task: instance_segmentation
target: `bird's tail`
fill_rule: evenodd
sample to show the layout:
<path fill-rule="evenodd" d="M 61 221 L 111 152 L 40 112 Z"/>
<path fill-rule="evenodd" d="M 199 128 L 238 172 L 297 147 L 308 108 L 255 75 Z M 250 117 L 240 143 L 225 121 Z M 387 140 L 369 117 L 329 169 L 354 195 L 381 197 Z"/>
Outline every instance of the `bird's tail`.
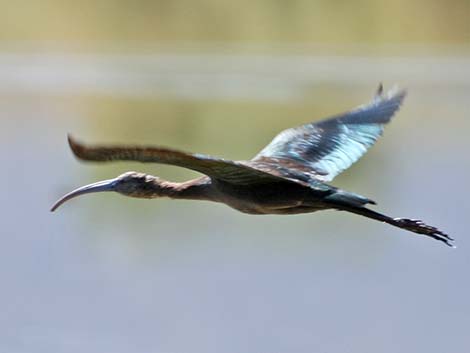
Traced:
<path fill-rule="evenodd" d="M 360 207 L 347 205 L 335 205 L 335 209 L 346 211 L 360 215 L 392 225 L 415 233 L 424 235 L 443 242 L 450 247 L 455 247 L 452 242 L 455 240 L 437 228 L 426 224 L 421 220 L 402 218 L 392 218 L 364 207 Z"/>

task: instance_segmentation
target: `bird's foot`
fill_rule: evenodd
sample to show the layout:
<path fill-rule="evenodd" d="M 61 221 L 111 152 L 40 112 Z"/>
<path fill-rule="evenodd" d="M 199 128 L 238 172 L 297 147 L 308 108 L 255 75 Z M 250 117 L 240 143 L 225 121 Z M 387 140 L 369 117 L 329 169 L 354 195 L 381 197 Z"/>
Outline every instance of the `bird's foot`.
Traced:
<path fill-rule="evenodd" d="M 455 248 L 455 245 L 451 243 L 455 240 L 437 228 L 426 224 L 423 221 L 415 219 L 395 218 L 396 225 L 401 228 L 420 234 L 422 234 L 443 242 L 447 245 L 451 247 Z"/>

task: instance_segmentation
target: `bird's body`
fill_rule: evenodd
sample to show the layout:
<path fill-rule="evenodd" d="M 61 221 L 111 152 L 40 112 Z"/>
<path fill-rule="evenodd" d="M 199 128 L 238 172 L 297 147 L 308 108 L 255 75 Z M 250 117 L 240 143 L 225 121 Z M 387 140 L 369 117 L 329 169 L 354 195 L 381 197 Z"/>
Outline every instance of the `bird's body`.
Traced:
<path fill-rule="evenodd" d="M 206 176 L 180 183 L 168 182 L 142 173 L 128 172 L 121 177 L 126 178 L 141 179 L 140 188 L 134 192 L 127 191 L 126 196 L 141 198 L 155 198 L 166 197 L 174 199 L 197 200 L 211 201 L 225 204 L 243 213 L 255 215 L 272 214 L 290 214 L 309 213 L 319 210 L 331 208 L 332 204 L 328 204 L 328 197 L 349 195 L 359 197 L 325 184 L 323 190 L 316 190 L 297 184 L 283 181 L 256 185 L 236 185 L 218 180 L 214 180 Z"/>
<path fill-rule="evenodd" d="M 376 203 L 365 197 L 326 184 L 360 158 L 382 133 L 383 127 L 398 109 L 405 96 L 405 91 L 392 91 L 384 96 L 381 85 L 372 102 L 340 115 L 322 121 L 283 131 L 253 159 L 246 161 L 232 161 L 199 154 L 191 154 L 166 148 L 131 146 L 99 146 L 91 147 L 80 144 L 69 137 L 69 143 L 75 155 L 81 159 L 91 161 L 108 161 L 125 160 L 168 164 L 192 169 L 206 175 L 199 178 L 181 183 L 174 183 L 152 176 L 135 172 L 128 172 L 116 178 L 84 186 L 66 195 L 53 206 L 52 211 L 69 199 L 87 193 L 102 191 L 114 191 L 130 197 L 147 198 L 169 197 L 179 199 L 205 200 L 222 203 L 246 214 L 297 214 L 329 209 L 347 211 L 390 224 L 416 233 L 426 235 L 452 246 L 450 237 L 436 228 L 425 224 L 421 221 L 403 218 L 392 218 L 370 210 L 365 206 Z"/>
<path fill-rule="evenodd" d="M 321 198 L 312 190 L 298 185 L 279 182 L 281 183 L 264 184 L 257 187 L 249 186 L 236 186 L 226 183 L 212 183 L 211 188 L 216 201 L 223 203 L 243 213 L 256 215 L 271 214 L 293 214 L 313 212 L 318 209 L 322 209 L 321 202 Z M 283 194 L 287 195 L 281 199 L 277 196 Z"/>
<path fill-rule="evenodd" d="M 126 174 L 133 178 L 143 178 L 145 187 L 141 187 L 139 192 L 133 193 L 127 196 L 142 198 L 148 198 L 167 197 L 175 199 L 198 200 L 204 200 L 223 203 L 241 212 L 248 214 L 292 214 L 312 212 L 316 210 L 327 208 L 321 204 L 322 195 L 315 191 L 297 184 L 291 183 L 278 182 L 256 185 L 235 185 L 218 180 L 213 180 L 207 176 L 181 183 L 173 183 L 165 182 L 144 174 L 133 172 Z M 278 198 L 281 193 L 284 197 Z"/>

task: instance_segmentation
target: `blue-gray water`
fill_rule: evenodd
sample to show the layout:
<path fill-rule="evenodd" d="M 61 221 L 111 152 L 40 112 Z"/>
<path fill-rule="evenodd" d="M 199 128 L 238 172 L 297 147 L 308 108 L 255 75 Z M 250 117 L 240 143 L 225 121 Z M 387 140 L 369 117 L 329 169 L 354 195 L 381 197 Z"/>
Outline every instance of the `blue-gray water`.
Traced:
<path fill-rule="evenodd" d="M 468 56 L 446 57 L 389 57 L 261 56 L 216 54 L 95 55 L 0 53 L 1 194 L 0 295 L 0 352 L 176 353 L 183 352 L 467 352 L 470 345 L 469 222 L 470 138 L 470 62 Z M 377 209 L 395 216 L 419 217 L 455 236 L 458 249 L 452 250 L 437 242 L 357 216 L 334 212 L 295 216 L 247 216 L 217 204 L 163 200 L 134 200 L 110 194 L 92 195 L 71 201 L 52 215 L 48 210 L 54 200 L 72 188 L 130 170 L 144 171 L 177 181 L 197 175 L 177 168 L 127 163 L 104 165 L 78 163 L 65 144 L 68 131 L 83 140 L 93 142 L 153 143 L 232 158 L 250 158 L 281 129 L 333 114 L 369 100 L 380 80 L 387 86 L 397 83 L 409 89 L 407 101 L 378 144 L 359 162 L 332 183 L 378 200 Z"/>

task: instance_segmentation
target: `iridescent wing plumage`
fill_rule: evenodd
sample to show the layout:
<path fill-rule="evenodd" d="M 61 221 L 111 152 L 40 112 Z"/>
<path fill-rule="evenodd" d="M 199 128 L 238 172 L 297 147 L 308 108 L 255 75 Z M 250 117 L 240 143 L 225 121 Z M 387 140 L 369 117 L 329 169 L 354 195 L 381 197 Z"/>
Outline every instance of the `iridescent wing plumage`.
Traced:
<path fill-rule="evenodd" d="M 277 135 L 252 161 L 256 163 L 270 164 L 280 169 L 284 165 L 294 173 L 302 175 L 305 180 L 328 182 L 355 162 L 374 144 L 383 131 L 384 125 L 389 122 L 393 115 L 399 108 L 406 94 L 404 90 L 392 90 L 382 95 L 382 86 L 380 86 L 376 95 L 370 103 L 359 107 L 346 113 L 317 122 L 286 130 Z"/>

